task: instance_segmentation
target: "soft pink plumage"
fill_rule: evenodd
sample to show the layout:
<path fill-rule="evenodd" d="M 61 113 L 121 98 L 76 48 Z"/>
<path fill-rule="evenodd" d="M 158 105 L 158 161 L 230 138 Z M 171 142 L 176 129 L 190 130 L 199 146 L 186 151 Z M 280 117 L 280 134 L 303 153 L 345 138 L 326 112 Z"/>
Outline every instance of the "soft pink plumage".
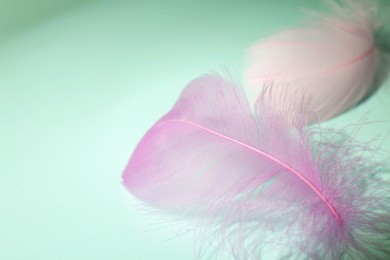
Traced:
<path fill-rule="evenodd" d="M 247 92 L 254 102 L 264 86 L 270 81 L 278 83 L 272 92 L 276 95 L 285 92 L 295 97 L 300 94 L 309 100 L 303 108 L 308 114 L 309 122 L 323 121 L 336 116 L 355 105 L 373 90 L 376 77 L 380 68 L 380 55 L 374 37 L 376 26 L 374 19 L 376 5 L 372 2 L 361 0 L 344 0 L 342 5 L 338 5 L 335 1 L 327 1 L 332 5 L 334 12 L 333 16 L 321 16 L 302 27 L 281 32 L 251 47 L 247 56 L 249 65 L 246 73 L 247 83 Z M 288 99 L 281 103 L 276 103 L 274 109 L 279 110 L 292 102 Z"/>
<path fill-rule="evenodd" d="M 380 165 L 365 158 L 367 147 L 356 144 L 345 135 L 324 131 L 305 130 L 303 115 L 286 111 L 279 113 L 269 107 L 275 97 L 270 90 L 264 91 L 256 103 L 255 114 L 251 109 L 243 90 L 234 83 L 226 81 L 218 76 L 206 76 L 195 80 L 188 85 L 172 110 L 158 121 L 140 141 L 123 174 L 123 183 L 130 193 L 153 207 L 188 217 L 199 219 L 213 233 L 217 230 L 215 240 L 236 259 L 260 259 L 267 250 L 276 250 L 278 258 L 295 259 L 386 259 L 389 252 L 390 221 L 389 216 L 389 185 L 378 178 Z"/>

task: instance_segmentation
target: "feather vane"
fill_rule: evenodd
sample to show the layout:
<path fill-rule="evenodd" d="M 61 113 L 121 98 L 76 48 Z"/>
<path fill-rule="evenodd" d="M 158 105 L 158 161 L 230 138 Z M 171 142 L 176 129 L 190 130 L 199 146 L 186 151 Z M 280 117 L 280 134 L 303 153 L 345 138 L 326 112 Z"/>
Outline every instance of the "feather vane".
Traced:
<path fill-rule="evenodd" d="M 321 130 L 320 138 L 314 138 L 320 132 L 310 132 L 305 127 L 305 119 L 297 113 L 289 112 L 288 116 L 284 113 L 275 112 L 269 102 L 271 94 L 264 92 L 260 97 L 253 112 L 242 88 L 235 83 L 214 75 L 197 78 L 189 84 L 171 111 L 164 116 L 150 129 L 137 146 L 123 174 L 123 183 L 130 193 L 153 207 L 195 219 L 216 232 L 220 246 L 228 250 L 235 259 L 260 259 L 265 251 L 276 250 L 279 259 L 383 259 L 388 255 L 390 228 L 389 211 L 389 185 L 377 176 L 380 167 L 363 156 L 366 148 L 341 135 L 338 142 L 325 139 Z"/>

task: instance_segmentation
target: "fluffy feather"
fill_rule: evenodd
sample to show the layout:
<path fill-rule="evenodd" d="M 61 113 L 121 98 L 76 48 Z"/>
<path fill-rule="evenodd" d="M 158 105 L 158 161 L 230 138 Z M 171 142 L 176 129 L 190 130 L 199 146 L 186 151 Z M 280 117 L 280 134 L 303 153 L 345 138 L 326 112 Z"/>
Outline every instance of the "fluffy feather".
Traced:
<path fill-rule="evenodd" d="M 326 1 L 332 8 L 334 12 L 333 16 L 322 16 L 318 14 L 314 14 L 317 18 L 302 27 L 281 32 L 267 39 L 256 44 L 249 49 L 247 57 L 249 66 L 246 73 L 247 83 L 247 91 L 252 100 L 256 100 L 263 87 L 270 80 L 282 83 L 275 87 L 273 93 L 278 96 L 282 91 L 295 97 L 300 94 L 310 99 L 303 108 L 309 116 L 309 122 L 323 121 L 338 115 L 355 105 L 374 90 L 379 83 L 374 79 L 381 78 L 381 55 L 375 43 L 374 34 L 378 26 L 374 20 L 376 6 L 373 1 L 356 0 L 344 0 L 340 5 L 333 1 Z M 274 108 L 284 110 L 284 106 L 291 106 L 286 99 L 286 103 L 276 103 Z"/>
<path fill-rule="evenodd" d="M 142 139 L 133 153 L 123 174 L 123 183 L 129 192 L 152 207 L 197 219 L 208 232 L 213 234 L 218 244 L 217 249 L 226 250 L 236 259 L 262 259 L 264 252 L 274 252 L 279 259 L 388 259 L 390 244 L 389 185 L 378 177 L 381 165 L 370 161 L 364 156 L 368 150 L 365 145 L 356 144 L 349 138 L 341 134 L 324 134 L 325 130 L 309 131 L 304 128 L 305 122 L 299 114 L 292 115 L 287 111 L 275 114 L 270 101 L 275 97 L 270 90 L 263 92 L 256 104 L 255 114 L 251 109 L 243 90 L 234 83 L 217 76 L 206 76 L 195 80 L 188 85 L 171 111 L 159 120 Z"/>

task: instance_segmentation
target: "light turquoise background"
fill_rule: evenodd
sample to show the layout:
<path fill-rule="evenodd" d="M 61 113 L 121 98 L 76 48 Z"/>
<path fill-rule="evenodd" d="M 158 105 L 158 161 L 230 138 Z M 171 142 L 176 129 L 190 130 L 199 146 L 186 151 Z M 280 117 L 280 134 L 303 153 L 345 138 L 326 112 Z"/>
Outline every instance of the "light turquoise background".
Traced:
<path fill-rule="evenodd" d="M 272 0 L 254 1 L 178 1 L 92 1 L 33 1 L 21 0 L 12 2 L 1 0 L 0 61 L 0 259 L 70 259 L 189 260 L 194 258 L 191 233 L 178 235 L 182 228 L 172 228 L 169 220 L 160 221 L 152 218 L 121 187 L 121 173 L 136 144 L 151 125 L 171 107 L 186 84 L 196 76 L 212 71 L 221 71 L 226 67 L 241 73 L 244 68 L 244 50 L 254 42 L 280 29 L 294 25 L 304 16 L 299 11 L 300 7 L 321 10 L 320 2 L 307 0 L 281 1 Z M 324 125 L 334 127 L 355 123 L 366 113 L 369 121 L 381 121 L 362 128 L 357 138 L 364 141 L 378 135 L 382 137 L 390 131 L 390 94 L 389 83 L 365 103 Z M 384 150 L 390 151 L 390 137 L 382 145 Z"/>

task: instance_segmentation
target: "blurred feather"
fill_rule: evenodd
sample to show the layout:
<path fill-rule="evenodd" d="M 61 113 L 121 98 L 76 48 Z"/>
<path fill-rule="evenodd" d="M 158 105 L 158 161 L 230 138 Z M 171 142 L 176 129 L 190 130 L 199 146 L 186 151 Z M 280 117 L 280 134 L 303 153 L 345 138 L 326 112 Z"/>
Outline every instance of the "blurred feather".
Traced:
<path fill-rule="evenodd" d="M 284 31 L 256 44 L 250 48 L 247 57 L 249 66 L 246 73 L 247 83 L 247 91 L 252 101 L 256 100 L 263 87 L 270 81 L 283 83 L 274 88 L 273 93 L 278 96 L 282 91 L 295 97 L 300 94 L 309 99 L 305 107 L 299 107 L 307 112 L 309 123 L 327 120 L 340 114 L 357 104 L 363 99 L 374 92 L 384 79 L 387 72 L 387 63 L 384 58 L 385 54 L 377 46 L 375 35 L 380 25 L 376 20 L 377 6 L 376 1 L 354 0 L 344 0 L 339 4 L 333 0 L 326 1 L 333 11 L 332 15 L 326 16 L 310 12 L 315 18 L 309 23 L 299 28 Z M 285 103 L 276 103 L 274 108 L 284 110 L 283 106 L 290 106 L 295 100 L 284 100 Z"/>
<path fill-rule="evenodd" d="M 199 221 L 199 228 L 212 235 L 212 242 L 217 250 L 229 252 L 235 259 L 260 259 L 267 252 L 274 252 L 278 259 L 388 259 L 390 244 L 389 185 L 379 177 L 383 165 L 369 160 L 369 146 L 357 143 L 340 133 L 318 129 L 306 130 L 304 116 L 291 110 L 274 112 L 272 103 L 276 97 L 269 88 L 263 91 L 256 104 L 255 114 L 251 109 L 243 90 L 232 81 L 227 81 L 218 76 L 206 76 L 195 80 L 188 85 L 171 111 L 163 117 L 150 129 L 137 146 L 123 174 L 123 184 L 131 194 L 155 208 Z M 213 253 L 212 259 L 216 259 L 219 254 Z"/>

